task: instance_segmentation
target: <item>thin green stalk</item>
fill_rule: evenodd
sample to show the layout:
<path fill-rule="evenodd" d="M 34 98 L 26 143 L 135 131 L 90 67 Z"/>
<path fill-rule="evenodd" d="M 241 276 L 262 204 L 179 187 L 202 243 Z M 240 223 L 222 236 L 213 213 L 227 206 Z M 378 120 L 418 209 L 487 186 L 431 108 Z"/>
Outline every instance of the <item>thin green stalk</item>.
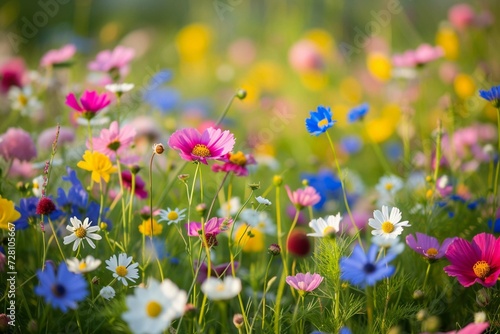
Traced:
<path fill-rule="evenodd" d="M 235 92 L 231 97 L 226 106 L 223 112 L 219 117 L 216 123 L 216 126 L 220 125 L 223 120 L 227 114 L 235 98 L 237 97 L 238 93 L 239 92 Z"/>
<path fill-rule="evenodd" d="M 492 231 L 493 233 L 495 229 L 496 219 L 496 213 L 498 209 L 498 186 L 500 174 L 500 105 L 497 109 L 497 134 L 498 140 L 497 155 L 497 159 L 495 175 L 495 179 L 493 187 L 493 201 L 492 206 L 493 204 L 492 217 Z"/>
<path fill-rule="evenodd" d="M 327 131 L 326 134 L 333 153 L 335 165 L 337 170 L 337 173 L 339 177 L 341 184 L 343 195 L 344 203 L 351 222 L 356 231 L 356 235 L 358 239 L 359 244 L 363 249 L 363 244 L 361 240 L 360 231 L 356 224 L 351 212 L 349 204 L 347 198 L 347 194 L 345 186 L 344 178 L 338 161 L 335 148 L 332 140 L 329 133 Z"/>
<path fill-rule="evenodd" d="M 431 264 L 429 261 L 426 271 L 424 281 L 422 289 L 423 292 L 425 293 L 426 286 L 429 274 L 430 272 Z"/>
<path fill-rule="evenodd" d="M 51 217 L 48 217 L 48 221 L 50 226 L 53 233 L 53 235 L 59 250 L 64 261 L 66 260 L 65 256 L 60 245 L 59 241 L 57 237 L 57 233 L 50 218 Z M 48 248 L 48 245 L 47 246 Z"/>
<path fill-rule="evenodd" d="M 367 285 L 366 290 L 367 310 L 368 329 L 367 333 L 373 333 L 373 313 L 374 307 L 373 292 L 373 288 Z"/>
<path fill-rule="evenodd" d="M 118 176 L 120 188 L 120 194 L 121 200 L 120 198 L 122 209 L 122 222 L 124 230 L 124 248 L 127 249 L 127 246 L 129 242 L 128 238 L 129 234 L 129 227 L 127 223 L 126 214 L 125 195 L 123 181 L 121 167 L 121 165 L 119 157 L 117 155 L 116 160 L 117 168 L 118 172 Z"/>
<path fill-rule="evenodd" d="M 93 140 L 91 124 L 90 119 L 87 119 L 87 127 L 89 142 L 90 150 L 92 153 L 93 149 Z"/>

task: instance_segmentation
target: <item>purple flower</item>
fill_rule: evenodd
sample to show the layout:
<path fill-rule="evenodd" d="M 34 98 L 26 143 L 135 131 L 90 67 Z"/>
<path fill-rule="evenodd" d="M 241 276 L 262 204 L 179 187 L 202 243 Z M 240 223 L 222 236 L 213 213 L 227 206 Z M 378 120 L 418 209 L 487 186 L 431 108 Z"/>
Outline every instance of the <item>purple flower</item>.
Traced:
<path fill-rule="evenodd" d="M 416 238 L 412 235 L 408 235 L 406 238 L 406 242 L 409 247 L 415 251 L 423 256 L 426 260 L 433 261 L 442 258 L 445 254 L 448 247 L 455 238 L 448 238 L 444 240 L 441 246 L 436 238 L 427 235 L 422 233 L 416 232 Z"/>
<path fill-rule="evenodd" d="M 5 160 L 9 161 L 15 159 L 22 161 L 29 161 L 37 156 L 37 152 L 35 144 L 29 133 L 20 128 L 9 128 L 6 133 L 0 136 L 0 154 Z"/>
<path fill-rule="evenodd" d="M 287 276 L 286 281 L 290 286 L 302 292 L 310 292 L 316 289 L 323 280 L 323 277 L 316 273 L 312 274 L 308 272 L 304 274 L 303 273 L 299 273 L 294 276 Z"/>
<path fill-rule="evenodd" d="M 94 117 L 101 110 L 109 105 L 111 101 L 106 93 L 100 94 L 94 91 L 90 91 L 86 90 L 82 95 L 79 101 L 76 98 L 74 93 L 71 93 L 66 96 L 66 105 L 67 105 L 83 115 L 85 118 L 90 119 Z"/>
<path fill-rule="evenodd" d="M 234 136 L 228 130 L 224 131 L 210 127 L 201 134 L 195 129 L 190 128 L 178 130 L 172 134 L 167 144 L 172 148 L 179 151 L 181 158 L 188 161 L 197 161 L 206 164 L 208 159 L 222 160 L 233 149 L 235 142 Z"/>

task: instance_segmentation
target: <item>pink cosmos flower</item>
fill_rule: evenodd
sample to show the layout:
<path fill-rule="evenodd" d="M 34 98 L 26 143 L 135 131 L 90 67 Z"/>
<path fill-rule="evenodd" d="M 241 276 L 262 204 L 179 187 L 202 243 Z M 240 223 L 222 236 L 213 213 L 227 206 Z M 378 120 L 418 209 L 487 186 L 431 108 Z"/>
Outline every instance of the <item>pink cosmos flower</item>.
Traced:
<path fill-rule="evenodd" d="M 304 189 L 299 189 L 295 191 L 291 191 L 288 185 L 285 185 L 286 190 L 289 198 L 292 203 L 299 209 L 317 204 L 321 200 L 321 196 L 317 192 L 315 188 L 308 186 Z"/>
<path fill-rule="evenodd" d="M 136 174 L 135 177 L 135 194 L 139 199 L 143 199 L 147 198 L 148 194 L 148 193 L 145 189 L 146 185 L 144 181 L 140 176 Z M 132 173 L 128 170 L 124 170 L 121 174 L 124 187 L 128 189 L 132 189 Z"/>
<path fill-rule="evenodd" d="M 136 134 L 135 128 L 130 125 L 125 125 L 120 129 L 117 121 L 113 121 L 110 125 L 110 129 L 102 129 L 99 136 L 92 139 L 93 149 L 107 155 L 111 160 L 115 160 L 117 156 L 120 156 L 125 153 L 133 142 Z M 91 147 L 90 143 L 87 140 L 87 149 Z"/>
<path fill-rule="evenodd" d="M 88 64 L 88 69 L 95 71 L 106 72 L 110 74 L 115 79 L 123 78 L 128 74 L 129 70 L 129 62 L 133 59 L 135 55 L 135 50 L 121 46 L 117 46 L 116 48 L 111 51 L 109 50 L 104 50 L 97 54 L 96 59 Z"/>
<path fill-rule="evenodd" d="M 67 62 L 69 60 L 73 57 L 76 51 L 76 47 L 72 44 L 68 44 L 59 49 L 54 49 L 49 51 L 42 57 L 40 62 L 40 66 L 45 67 L 51 66 Z"/>
<path fill-rule="evenodd" d="M 482 334 L 489 327 L 489 323 L 488 322 L 484 322 L 482 323 L 471 323 L 469 324 L 465 327 L 459 330 L 454 330 L 447 332 L 435 332 L 435 334 Z M 427 332 L 423 332 L 425 333 L 420 333 L 423 334 L 430 334 Z"/>
<path fill-rule="evenodd" d="M 312 274 L 308 273 L 299 273 L 294 276 L 287 276 L 286 281 L 290 286 L 298 290 L 305 292 L 310 292 L 316 289 L 323 280 L 323 277 L 316 273 Z"/>
<path fill-rule="evenodd" d="M 448 238 L 443 241 L 442 245 L 440 245 L 437 239 L 422 233 L 416 232 L 416 238 L 412 235 L 408 235 L 406 238 L 406 242 L 409 247 L 418 253 L 422 255 L 426 259 L 432 261 L 442 258 L 445 254 L 448 247 L 455 238 Z"/>
<path fill-rule="evenodd" d="M 85 118 L 90 119 L 94 117 L 101 110 L 109 105 L 111 101 L 106 93 L 100 94 L 94 91 L 85 90 L 81 97 L 79 101 L 76 98 L 74 93 L 71 93 L 66 96 L 66 105 L 67 105 L 83 115 Z"/>
<path fill-rule="evenodd" d="M 222 160 L 233 148 L 235 143 L 234 135 L 227 130 L 223 131 L 220 129 L 211 128 L 206 129 L 201 135 L 196 129 L 189 128 L 175 131 L 171 136 L 167 144 L 172 148 L 180 151 L 181 158 L 188 161 L 197 161 L 206 164 L 208 159 Z"/>
<path fill-rule="evenodd" d="M 225 163 L 222 165 L 214 164 L 212 167 L 212 171 L 217 172 L 233 172 L 237 176 L 247 176 L 248 172 L 247 165 L 251 165 L 256 164 L 254 157 L 250 154 L 243 154 L 240 150 L 236 153 L 228 153 L 224 158 Z"/>
<path fill-rule="evenodd" d="M 500 238 L 496 240 L 494 235 L 485 233 L 477 234 L 473 239 L 471 243 L 461 238 L 456 238 L 449 246 L 445 254 L 451 265 L 445 267 L 444 270 L 449 276 L 457 277 L 459 283 L 465 287 L 469 287 L 475 283 L 479 283 L 485 287 L 491 287 L 495 285 L 500 275 Z"/>
<path fill-rule="evenodd" d="M 289 52 L 288 56 L 289 62 L 293 69 L 299 72 L 305 72 L 315 70 L 321 70 L 324 66 L 324 61 L 322 56 L 316 44 L 311 41 L 307 40 L 300 40 L 293 45 Z"/>
<path fill-rule="evenodd" d="M 22 58 L 13 58 L 4 63 L 0 67 L 0 92 L 7 93 L 11 87 L 15 86 L 20 87 L 24 87 L 24 79 L 26 71 L 26 67 L 24 62 Z"/>
<path fill-rule="evenodd" d="M 475 17 L 475 13 L 472 7 L 467 4 L 463 3 L 461 4 L 457 4 L 451 7 L 448 12 L 448 19 L 453 26 L 459 30 L 464 30 L 474 24 Z"/>
<path fill-rule="evenodd" d="M 214 217 L 210 219 L 205 223 L 205 234 L 216 235 L 225 230 L 231 225 L 233 221 L 232 219 Z M 188 236 L 199 236 L 202 232 L 202 227 L 201 223 L 195 222 L 191 222 L 185 225 L 188 231 Z"/>
<path fill-rule="evenodd" d="M 393 65 L 396 67 L 411 67 L 420 66 L 437 59 L 443 56 L 444 52 L 442 48 L 438 46 L 434 47 L 428 44 L 421 44 L 417 49 L 405 51 L 404 53 L 398 54 L 394 54 L 392 58 Z"/>
<path fill-rule="evenodd" d="M 51 150 L 54 141 L 56 137 L 57 127 L 52 127 L 43 131 L 38 137 L 37 143 L 39 148 L 43 150 Z M 60 127 L 58 139 L 57 144 L 59 146 L 66 143 L 72 143 L 75 138 L 75 134 L 74 130 L 68 127 Z"/>
<path fill-rule="evenodd" d="M 17 159 L 21 161 L 29 161 L 37 156 L 37 152 L 35 144 L 29 133 L 20 128 L 9 128 L 6 133 L 0 136 L 0 156 L 4 158 L 7 162 L 13 159 Z"/>

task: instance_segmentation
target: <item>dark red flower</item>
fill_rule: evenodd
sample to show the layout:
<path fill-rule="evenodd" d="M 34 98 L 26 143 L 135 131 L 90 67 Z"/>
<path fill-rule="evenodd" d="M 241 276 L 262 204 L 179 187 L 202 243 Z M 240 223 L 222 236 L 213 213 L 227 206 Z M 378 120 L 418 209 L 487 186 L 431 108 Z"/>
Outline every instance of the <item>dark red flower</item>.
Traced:
<path fill-rule="evenodd" d="M 49 215 L 55 211 L 56 210 L 56 206 L 55 205 L 51 199 L 47 197 L 42 197 L 38 203 L 36 210 L 36 214 L 43 215 Z"/>
<path fill-rule="evenodd" d="M 311 247 L 310 241 L 305 232 L 299 229 L 292 231 L 288 240 L 287 241 L 287 249 L 289 253 L 300 257 L 304 257 L 308 255 L 310 251 Z"/>

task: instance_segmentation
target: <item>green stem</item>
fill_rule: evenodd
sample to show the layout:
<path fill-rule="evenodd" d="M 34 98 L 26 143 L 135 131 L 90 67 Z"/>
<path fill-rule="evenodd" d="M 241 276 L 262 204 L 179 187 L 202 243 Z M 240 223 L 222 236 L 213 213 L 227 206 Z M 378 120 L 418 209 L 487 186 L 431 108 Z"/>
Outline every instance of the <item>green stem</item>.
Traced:
<path fill-rule="evenodd" d="M 220 125 L 220 124 L 223 120 L 227 114 L 232 104 L 232 103 L 237 96 L 237 92 L 233 94 L 227 104 L 223 112 L 219 118 L 216 123 L 216 126 Z"/>
<path fill-rule="evenodd" d="M 63 252 L 58 239 L 56 230 L 55 230 L 52 222 L 50 218 L 48 216 L 48 221 L 50 226 L 53 233 L 53 235 L 59 250 L 64 261 L 66 260 L 65 256 Z M 47 246 L 48 248 L 48 245 Z"/>
<path fill-rule="evenodd" d="M 368 333 L 373 333 L 373 311 L 374 307 L 373 292 L 373 288 L 367 285 L 366 290 L 367 310 L 368 329 Z"/>
<path fill-rule="evenodd" d="M 497 109 L 497 135 L 498 139 L 497 156 L 497 161 L 496 165 L 495 178 L 493 192 L 493 201 L 492 206 L 493 204 L 492 217 L 492 232 L 494 232 L 496 220 L 496 212 L 498 209 L 498 186 L 500 174 L 500 105 Z"/>
<path fill-rule="evenodd" d="M 429 261 L 426 271 L 423 285 L 422 290 L 424 293 L 425 295 L 425 291 L 428 278 L 430 272 L 431 264 Z"/>
<path fill-rule="evenodd" d="M 121 165 L 120 161 L 118 156 L 117 155 L 116 159 L 118 174 L 120 189 L 120 194 L 121 200 L 120 198 L 122 209 L 122 222 L 124 230 L 124 248 L 127 249 L 128 242 L 129 242 L 128 238 L 129 234 L 129 227 L 127 223 L 126 216 L 125 194 L 124 189 L 122 176 Z"/>

